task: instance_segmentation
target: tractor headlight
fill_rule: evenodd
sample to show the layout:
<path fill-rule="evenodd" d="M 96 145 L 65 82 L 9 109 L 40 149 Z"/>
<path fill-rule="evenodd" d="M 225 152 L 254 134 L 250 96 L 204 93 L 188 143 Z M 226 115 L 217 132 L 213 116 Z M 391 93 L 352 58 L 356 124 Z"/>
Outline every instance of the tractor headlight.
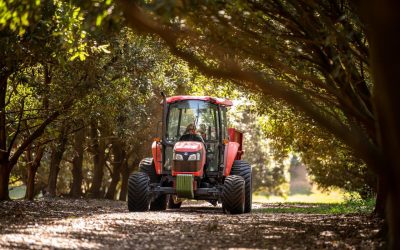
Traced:
<path fill-rule="evenodd" d="M 188 161 L 199 161 L 200 159 L 200 153 L 194 153 L 196 154 L 192 154 L 188 157 Z"/>
<path fill-rule="evenodd" d="M 173 156 L 173 160 L 183 161 L 183 156 L 180 154 L 174 153 Z"/>

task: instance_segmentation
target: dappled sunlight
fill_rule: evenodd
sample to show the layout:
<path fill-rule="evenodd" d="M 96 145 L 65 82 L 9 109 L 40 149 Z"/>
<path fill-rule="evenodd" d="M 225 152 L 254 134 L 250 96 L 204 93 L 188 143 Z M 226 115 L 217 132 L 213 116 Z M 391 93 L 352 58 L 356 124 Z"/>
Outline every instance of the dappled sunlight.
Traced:
<path fill-rule="evenodd" d="M 400 67 L 399 60 L 400 1 L 306 1 L 284 0 L 246 1 L 148 1 L 110 0 L 83 1 L 35 0 L 0 1 L 0 248 L 71 249 L 195 249 L 199 248 L 354 249 L 400 248 L 400 111 Z M 184 201 L 182 206 L 182 199 L 200 199 L 221 205 L 215 206 L 205 202 Z"/>
<path fill-rule="evenodd" d="M 268 196 L 261 194 L 257 194 L 253 195 L 253 201 L 260 202 L 278 203 L 289 202 L 313 203 L 341 203 L 345 202 L 348 198 L 350 194 L 339 190 L 335 190 L 328 192 L 323 192 L 316 190 L 308 195 L 304 194 L 300 194 L 285 196 Z"/>
<path fill-rule="evenodd" d="M 40 234 L 18 233 L 16 234 L 9 234 L 0 236 L 0 242 L 7 242 L 7 245 L 3 245 L 3 246 L 15 248 L 27 247 L 35 249 L 50 248 L 74 249 L 81 248 L 86 248 L 90 249 L 103 247 L 103 245 L 101 244 L 89 242 L 84 239 L 74 239 L 66 238 L 63 236 L 51 235 L 51 239 L 47 233 L 46 237 L 41 237 L 44 235 Z"/>
<path fill-rule="evenodd" d="M 359 246 L 372 247 L 380 243 L 370 239 L 377 233 L 377 223 L 370 220 L 364 215 L 330 215 L 308 214 L 278 213 L 267 213 L 263 210 L 269 207 L 275 208 L 282 205 L 271 203 L 254 203 L 253 213 L 240 215 L 228 215 L 223 213 L 220 206 L 215 207 L 208 203 L 202 202 L 185 202 L 181 209 L 169 210 L 158 212 L 127 212 L 126 203 L 100 200 L 91 200 L 82 202 L 81 200 L 54 200 L 29 203 L 30 210 L 22 210 L 17 214 L 18 220 L 12 219 L 16 216 L 10 212 L 5 216 L 1 211 L 0 242 L 0 248 L 61 248 L 68 249 L 85 248 L 89 249 L 110 248 L 141 249 L 145 248 L 156 249 L 160 248 L 173 249 L 206 248 L 266 248 L 273 246 L 280 248 L 300 248 L 307 246 L 314 248 L 326 247 L 343 248 L 352 248 Z M 37 208 L 41 208 L 40 213 L 33 213 Z M 57 215 L 53 216 L 56 208 Z M 3 203 L 2 208 L 8 205 Z"/>

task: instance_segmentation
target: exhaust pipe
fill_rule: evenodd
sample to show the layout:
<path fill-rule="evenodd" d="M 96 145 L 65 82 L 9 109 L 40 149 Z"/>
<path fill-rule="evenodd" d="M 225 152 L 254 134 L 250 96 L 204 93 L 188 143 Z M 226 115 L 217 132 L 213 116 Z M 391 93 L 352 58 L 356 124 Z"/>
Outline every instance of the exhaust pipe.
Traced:
<path fill-rule="evenodd" d="M 162 121 L 162 144 L 165 145 L 166 143 L 166 131 L 167 113 L 167 107 L 166 96 L 163 91 L 162 93 L 161 91 L 161 95 L 163 99 L 163 104 Z"/>

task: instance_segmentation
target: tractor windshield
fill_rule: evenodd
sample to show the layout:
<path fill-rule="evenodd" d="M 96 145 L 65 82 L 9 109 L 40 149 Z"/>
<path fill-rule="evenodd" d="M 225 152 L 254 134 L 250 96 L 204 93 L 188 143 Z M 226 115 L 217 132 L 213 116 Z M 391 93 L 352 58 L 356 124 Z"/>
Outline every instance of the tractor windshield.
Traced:
<path fill-rule="evenodd" d="M 208 102 L 196 100 L 186 100 L 170 104 L 167 125 L 167 133 L 166 137 L 168 141 L 173 142 L 178 141 L 184 134 L 196 134 L 202 137 L 205 142 L 213 142 L 218 140 L 218 112 L 217 105 Z"/>

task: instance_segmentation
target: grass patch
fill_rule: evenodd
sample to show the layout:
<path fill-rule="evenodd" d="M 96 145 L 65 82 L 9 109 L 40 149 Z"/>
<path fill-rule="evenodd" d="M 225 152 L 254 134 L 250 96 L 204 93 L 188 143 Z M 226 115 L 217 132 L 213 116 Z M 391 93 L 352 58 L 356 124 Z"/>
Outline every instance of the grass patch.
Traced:
<path fill-rule="evenodd" d="M 358 200 L 349 200 L 342 203 L 315 203 L 295 202 L 291 202 L 279 203 L 271 204 L 270 207 L 266 207 L 259 209 L 260 212 L 265 213 L 293 213 L 316 214 L 341 214 L 364 213 L 370 213 L 373 211 L 375 203 L 374 199 L 364 201 L 364 200 L 356 199 Z"/>
<path fill-rule="evenodd" d="M 14 200 L 15 199 L 21 199 L 25 197 L 26 187 L 25 185 L 20 185 L 22 186 L 9 187 L 9 193 L 10 199 Z"/>
<path fill-rule="evenodd" d="M 253 201 L 257 202 L 266 203 L 284 203 L 289 202 L 298 203 L 296 202 L 303 203 L 342 203 L 349 199 L 353 195 L 338 189 L 323 192 L 315 188 L 312 193 L 308 195 L 304 194 L 300 194 L 285 196 L 269 196 L 262 193 L 257 193 L 253 194 Z"/>
<path fill-rule="evenodd" d="M 256 202 L 263 203 L 262 208 L 259 209 L 260 212 L 269 213 L 293 213 L 316 214 L 341 214 L 364 213 L 370 213 L 374 210 L 375 203 L 375 199 L 364 200 L 356 193 L 352 193 L 346 192 L 340 189 L 333 189 L 330 191 L 320 191 L 316 187 L 310 195 L 300 195 L 300 194 L 285 196 L 268 196 L 262 193 L 257 193 L 253 194 L 253 201 Z"/>

